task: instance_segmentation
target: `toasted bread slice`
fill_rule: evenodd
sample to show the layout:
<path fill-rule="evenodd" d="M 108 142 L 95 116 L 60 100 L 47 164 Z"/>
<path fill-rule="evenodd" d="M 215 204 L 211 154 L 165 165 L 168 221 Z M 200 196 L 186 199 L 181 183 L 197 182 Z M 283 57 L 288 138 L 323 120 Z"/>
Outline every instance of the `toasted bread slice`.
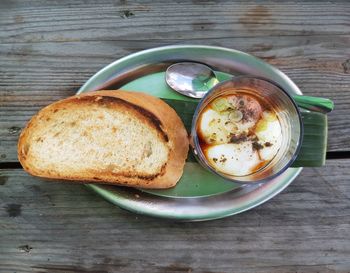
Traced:
<path fill-rule="evenodd" d="M 182 175 L 189 144 L 186 130 L 181 120 L 173 109 L 160 99 L 143 93 L 119 91 L 97 91 L 75 96 L 56 102 L 40 110 L 30 121 L 20 135 L 18 146 L 18 158 L 24 169 L 29 173 L 35 176 L 62 180 L 87 181 L 145 188 L 168 188 L 174 186 Z"/>

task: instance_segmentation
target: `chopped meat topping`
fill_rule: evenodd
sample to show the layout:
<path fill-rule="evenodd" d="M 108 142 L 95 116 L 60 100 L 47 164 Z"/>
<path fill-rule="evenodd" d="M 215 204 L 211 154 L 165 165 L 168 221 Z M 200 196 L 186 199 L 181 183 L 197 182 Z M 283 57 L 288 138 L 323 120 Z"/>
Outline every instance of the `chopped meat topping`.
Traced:
<path fill-rule="evenodd" d="M 264 146 L 259 143 L 255 141 L 252 143 L 252 147 L 254 151 L 255 149 L 257 151 L 263 148 L 263 147 Z"/>

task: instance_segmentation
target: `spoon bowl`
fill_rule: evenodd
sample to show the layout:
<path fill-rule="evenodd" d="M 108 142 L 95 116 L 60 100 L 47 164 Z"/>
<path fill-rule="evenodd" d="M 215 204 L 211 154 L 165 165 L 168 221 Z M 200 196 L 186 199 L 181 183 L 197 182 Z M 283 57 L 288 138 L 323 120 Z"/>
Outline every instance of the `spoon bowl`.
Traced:
<path fill-rule="evenodd" d="M 166 81 L 169 86 L 176 91 L 186 96 L 194 98 L 201 98 L 213 87 L 218 83 L 219 83 L 213 70 L 204 64 L 191 62 L 183 62 L 174 64 L 168 67 L 166 73 Z"/>

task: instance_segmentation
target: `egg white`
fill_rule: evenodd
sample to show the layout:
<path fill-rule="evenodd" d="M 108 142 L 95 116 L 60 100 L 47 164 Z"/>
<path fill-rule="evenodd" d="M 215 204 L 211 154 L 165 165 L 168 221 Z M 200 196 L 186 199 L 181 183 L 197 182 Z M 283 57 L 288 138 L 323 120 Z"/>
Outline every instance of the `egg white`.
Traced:
<path fill-rule="evenodd" d="M 259 139 L 259 143 L 263 145 L 268 142 L 273 145 L 268 147 L 266 146 L 259 151 L 260 157 L 263 160 L 271 160 L 277 153 L 281 145 L 282 141 L 282 131 L 280 123 L 278 119 L 274 114 L 270 114 L 265 112 L 261 120 L 257 125 L 257 129 L 255 133 Z M 263 126 L 259 126 L 260 122 L 266 123 Z"/>
<path fill-rule="evenodd" d="M 211 144 L 218 144 L 227 142 L 229 137 L 230 132 L 226 130 L 225 126 L 225 122 L 228 121 L 227 116 L 223 115 L 221 115 L 217 112 L 211 109 L 209 109 L 202 113 L 202 114 L 199 126 L 199 129 L 206 143 Z"/>
<path fill-rule="evenodd" d="M 257 165 L 261 162 L 257 152 L 253 150 L 250 142 L 244 142 L 237 144 L 223 144 L 211 146 L 206 152 L 207 159 L 210 163 L 217 171 L 227 174 L 237 176 L 242 176 L 250 174 Z"/>

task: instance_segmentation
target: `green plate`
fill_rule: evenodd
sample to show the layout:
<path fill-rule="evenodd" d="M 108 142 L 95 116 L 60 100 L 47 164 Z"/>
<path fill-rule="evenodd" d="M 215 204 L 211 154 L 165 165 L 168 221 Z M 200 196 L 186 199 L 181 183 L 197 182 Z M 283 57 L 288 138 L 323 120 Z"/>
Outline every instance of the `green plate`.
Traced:
<path fill-rule="evenodd" d="M 198 163 L 188 162 L 185 167 L 183 176 L 176 187 L 166 190 L 141 190 L 123 187 L 91 184 L 87 186 L 107 200 L 125 209 L 138 213 L 165 218 L 190 221 L 196 221 L 220 218 L 239 213 L 254 207 L 268 200 L 277 194 L 290 184 L 300 172 L 302 168 L 290 168 L 279 176 L 264 184 L 241 186 L 224 180 L 200 167 Z M 287 76 L 277 69 L 258 59 L 245 53 L 229 49 L 217 47 L 190 45 L 181 45 L 156 48 L 135 53 L 118 60 L 99 71 L 82 86 L 78 93 L 89 91 L 107 89 L 122 89 L 132 91 L 143 91 L 162 98 L 175 98 L 188 99 L 174 92 L 165 84 L 164 71 L 170 64 L 182 61 L 192 61 L 205 63 L 210 66 L 216 71 L 222 71 L 219 76 L 224 79 L 230 75 L 248 74 L 269 79 L 277 83 L 288 92 L 292 94 L 301 94 L 300 90 Z"/>

